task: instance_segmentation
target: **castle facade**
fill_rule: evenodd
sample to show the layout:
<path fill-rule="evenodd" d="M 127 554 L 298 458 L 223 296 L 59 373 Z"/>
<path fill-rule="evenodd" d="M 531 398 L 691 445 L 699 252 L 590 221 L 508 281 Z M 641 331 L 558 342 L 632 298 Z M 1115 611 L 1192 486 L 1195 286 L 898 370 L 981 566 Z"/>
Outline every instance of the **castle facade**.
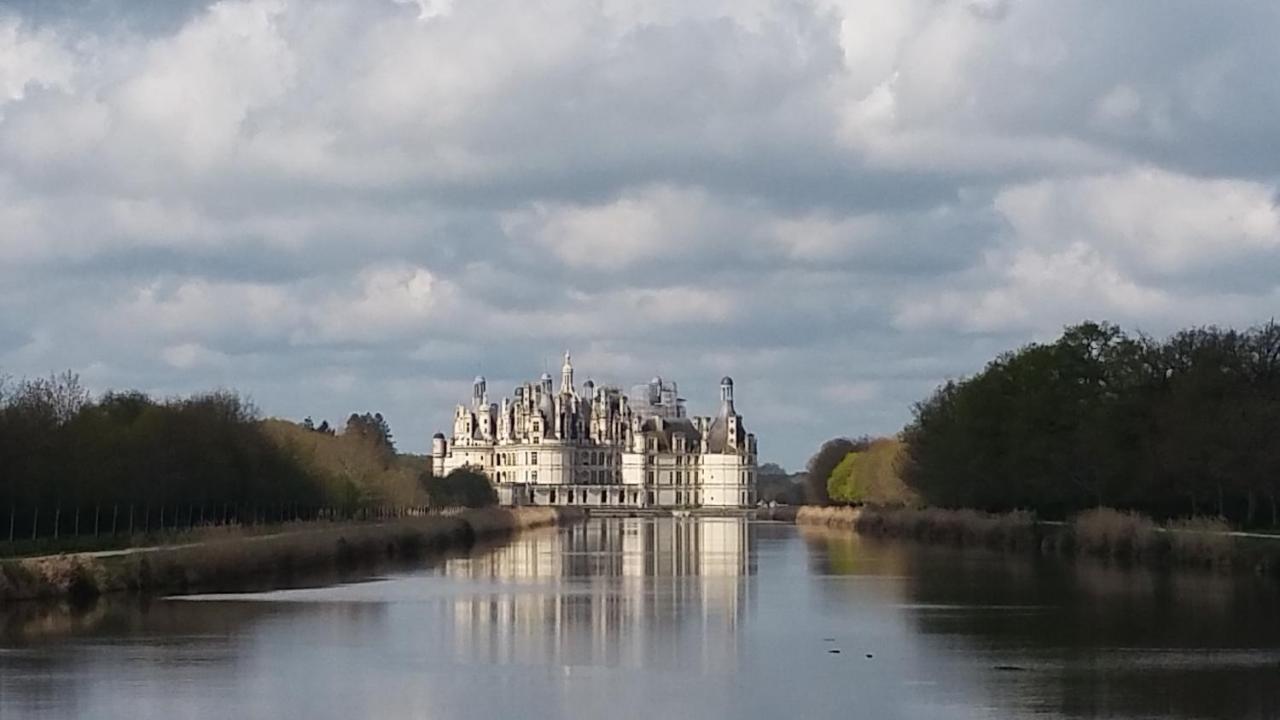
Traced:
<path fill-rule="evenodd" d="M 558 390 L 547 372 L 537 382 L 525 383 L 498 404 L 489 402 L 485 378 L 476 378 L 470 403 L 457 405 L 451 439 L 438 432 L 432 442 L 432 469 L 438 476 L 466 466 L 484 473 L 494 482 L 502 505 L 567 505 L 631 508 L 730 508 L 754 505 L 757 455 L 755 435 L 747 433 L 734 405 L 732 379 L 721 380 L 719 412 L 713 417 L 688 417 L 675 383 L 656 378 L 625 393 L 618 387 L 596 386 L 591 380 L 576 388 L 571 357 L 566 353 Z"/>

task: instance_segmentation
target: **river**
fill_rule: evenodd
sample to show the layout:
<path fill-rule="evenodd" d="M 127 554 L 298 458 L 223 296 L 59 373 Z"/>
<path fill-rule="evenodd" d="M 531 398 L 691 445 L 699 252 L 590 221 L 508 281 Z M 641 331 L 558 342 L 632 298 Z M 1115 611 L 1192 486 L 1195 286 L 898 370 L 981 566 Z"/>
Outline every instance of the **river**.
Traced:
<path fill-rule="evenodd" d="M 1193 573 L 1166 573 L 876 541 L 782 524 L 722 519 L 595 519 L 582 525 L 526 533 L 510 543 L 352 583 L 247 594 L 104 602 L 80 614 L 29 606 L 0 611 L 0 718 L 226 718 L 749 718 L 1280 717 L 1280 596 L 1271 581 Z"/>

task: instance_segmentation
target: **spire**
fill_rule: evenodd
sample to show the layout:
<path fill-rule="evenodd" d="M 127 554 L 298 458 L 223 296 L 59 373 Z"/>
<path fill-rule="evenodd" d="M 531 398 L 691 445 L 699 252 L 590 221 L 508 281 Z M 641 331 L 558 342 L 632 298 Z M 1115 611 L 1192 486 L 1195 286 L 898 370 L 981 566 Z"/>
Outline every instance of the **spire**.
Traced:
<path fill-rule="evenodd" d="M 564 364 L 562 368 L 561 389 L 561 393 L 568 394 L 572 394 L 574 386 L 573 379 L 573 370 L 570 353 L 567 350 L 564 357 Z"/>

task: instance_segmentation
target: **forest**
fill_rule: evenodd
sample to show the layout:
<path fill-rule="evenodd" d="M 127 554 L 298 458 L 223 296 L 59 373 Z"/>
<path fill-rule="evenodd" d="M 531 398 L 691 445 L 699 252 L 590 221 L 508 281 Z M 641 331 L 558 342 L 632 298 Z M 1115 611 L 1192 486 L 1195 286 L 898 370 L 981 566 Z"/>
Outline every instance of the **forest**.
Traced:
<path fill-rule="evenodd" d="M 1032 509 L 1043 519 L 1062 518 L 1096 506 L 1135 510 L 1159 519 L 1212 514 L 1242 526 L 1280 525 L 1280 327 L 1275 322 L 1243 331 L 1213 327 L 1186 329 L 1164 339 L 1128 334 L 1113 325 L 1088 322 L 1067 328 L 1054 343 L 1032 344 L 999 356 L 973 377 L 947 382 L 914 408 L 914 419 L 900 435 L 906 449 L 897 466 L 903 481 L 928 505 L 997 511 Z"/>
<path fill-rule="evenodd" d="M 49 378 L 0 383 L 0 541 L 25 538 L 155 530 L 225 522 L 265 522 L 313 517 L 322 512 L 342 516 L 389 507 L 418 507 L 451 501 L 456 490 L 442 486 L 435 503 L 431 501 L 426 458 L 397 453 L 388 423 L 377 413 L 352 414 L 340 431 L 308 420 L 301 423 L 261 418 L 253 404 L 230 392 L 216 392 L 159 401 L 139 392 L 110 392 L 94 399 L 70 373 Z M 473 493 L 462 498 L 474 505 L 486 501 Z"/>

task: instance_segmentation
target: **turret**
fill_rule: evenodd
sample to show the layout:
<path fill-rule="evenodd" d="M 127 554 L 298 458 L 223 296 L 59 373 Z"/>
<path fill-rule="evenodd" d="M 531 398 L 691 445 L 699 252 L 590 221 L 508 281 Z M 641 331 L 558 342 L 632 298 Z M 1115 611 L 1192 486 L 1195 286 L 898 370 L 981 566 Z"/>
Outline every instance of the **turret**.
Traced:
<path fill-rule="evenodd" d="M 444 461 L 447 450 L 447 442 L 443 433 L 436 433 L 433 437 L 432 441 L 431 464 L 431 474 L 436 477 L 442 477 L 444 474 Z"/>
<path fill-rule="evenodd" d="M 721 406 L 720 416 L 725 417 L 736 415 L 734 407 L 734 399 L 733 380 L 727 376 L 722 378 L 720 386 Z"/>
<path fill-rule="evenodd" d="M 484 408 L 488 405 L 486 383 L 484 376 L 477 376 L 473 383 L 473 406 L 476 408 Z"/>
<path fill-rule="evenodd" d="M 573 378 L 573 370 L 570 353 L 566 352 L 564 358 L 564 363 L 562 367 L 561 385 L 560 392 L 563 394 L 573 394 L 574 389 Z"/>

